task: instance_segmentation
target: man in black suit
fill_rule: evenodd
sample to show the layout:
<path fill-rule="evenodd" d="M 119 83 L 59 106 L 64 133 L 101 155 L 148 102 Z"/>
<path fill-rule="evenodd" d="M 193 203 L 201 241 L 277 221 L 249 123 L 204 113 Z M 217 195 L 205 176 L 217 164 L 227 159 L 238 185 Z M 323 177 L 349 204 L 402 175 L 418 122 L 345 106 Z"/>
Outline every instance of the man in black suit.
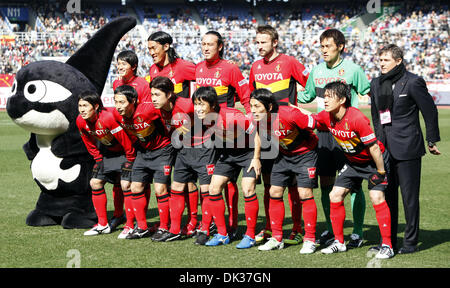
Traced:
<path fill-rule="evenodd" d="M 382 48 L 378 53 L 381 72 L 380 76 L 372 80 L 370 90 L 372 119 L 376 136 L 386 146 L 390 153 L 390 173 L 389 184 L 386 194 L 386 200 L 391 210 L 392 244 L 395 250 L 397 239 L 398 215 L 398 186 L 400 186 L 405 214 L 406 223 L 403 247 L 397 252 L 401 254 L 412 253 L 417 250 L 419 231 L 419 197 L 421 166 L 421 158 L 426 152 L 424 144 L 424 140 L 419 121 L 419 109 L 424 119 L 426 128 L 426 138 L 430 153 L 437 155 L 441 154 L 436 145 L 440 139 L 438 123 L 438 111 L 422 77 L 416 75 L 407 71 L 403 62 L 403 52 L 397 45 L 391 44 Z"/>

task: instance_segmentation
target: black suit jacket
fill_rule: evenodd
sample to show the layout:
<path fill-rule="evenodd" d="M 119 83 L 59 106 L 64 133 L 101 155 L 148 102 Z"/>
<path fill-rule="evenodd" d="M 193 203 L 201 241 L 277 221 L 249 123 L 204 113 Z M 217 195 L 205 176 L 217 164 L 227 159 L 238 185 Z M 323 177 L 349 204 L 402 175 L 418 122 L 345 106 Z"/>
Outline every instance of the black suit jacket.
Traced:
<path fill-rule="evenodd" d="M 419 158 L 424 155 L 426 151 L 422 132 L 419 119 L 419 109 L 423 116 L 426 128 L 426 140 L 433 142 L 440 141 L 440 137 L 438 123 L 438 112 L 435 104 L 431 96 L 428 92 L 425 81 L 420 77 L 407 71 L 395 84 L 393 92 L 394 99 L 391 114 L 391 123 L 382 125 L 380 121 L 380 113 L 378 107 L 378 101 L 381 87 L 379 78 L 374 78 L 371 82 L 370 96 L 371 98 L 371 111 L 374 128 L 377 137 L 387 148 L 392 156 L 398 160 L 407 160 Z"/>

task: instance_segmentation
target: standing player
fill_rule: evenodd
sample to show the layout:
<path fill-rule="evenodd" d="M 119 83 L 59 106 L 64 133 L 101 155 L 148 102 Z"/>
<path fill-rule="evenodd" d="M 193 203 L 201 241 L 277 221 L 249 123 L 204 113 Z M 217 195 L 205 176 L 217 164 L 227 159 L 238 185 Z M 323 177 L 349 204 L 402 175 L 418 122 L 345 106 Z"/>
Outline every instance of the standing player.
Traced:
<path fill-rule="evenodd" d="M 255 189 L 256 179 L 260 173 L 261 165 L 259 160 L 260 152 L 260 144 L 251 119 L 235 108 L 221 107 L 218 103 L 218 98 L 215 89 L 211 87 L 200 87 L 194 94 L 193 98 L 194 108 L 196 115 L 214 134 L 215 139 L 214 144 L 214 149 L 220 149 L 220 154 L 215 166 L 214 171 L 209 188 L 209 195 L 208 208 L 211 212 L 217 227 L 218 233 L 211 239 L 204 244 L 207 246 L 216 246 L 222 244 L 228 244 L 230 241 L 225 221 L 225 204 L 222 195 L 222 191 L 229 179 L 233 177 L 243 169 L 242 186 L 245 202 L 245 215 L 247 223 L 247 229 L 243 239 L 236 247 L 241 249 L 245 248 L 249 248 L 255 245 L 255 230 L 258 214 L 259 206 Z M 249 146 L 254 143 L 253 148 Z"/>
<path fill-rule="evenodd" d="M 172 37 L 167 33 L 162 31 L 158 31 L 151 34 L 148 38 L 148 50 L 153 60 L 153 64 L 150 68 L 149 74 L 146 79 L 150 83 L 155 77 L 162 76 L 168 77 L 173 82 L 175 98 L 176 97 L 188 98 L 190 101 L 190 89 L 191 81 L 195 81 L 195 64 L 180 58 L 177 54 L 175 50 L 171 45 L 173 41 Z M 197 221 L 198 191 L 195 181 L 189 181 L 185 193 L 188 210 L 189 218 L 188 224 L 183 228 L 183 232 L 187 235 L 192 235 L 195 231 Z"/>
<path fill-rule="evenodd" d="M 138 103 L 143 102 L 150 102 L 151 98 L 150 89 L 147 82 L 144 78 L 137 76 L 137 70 L 139 62 L 138 58 L 135 52 L 131 50 L 123 50 L 117 56 L 117 69 L 119 76 L 113 83 L 113 90 L 117 89 L 118 86 L 127 85 L 134 87 L 138 94 Z M 114 201 L 115 211 L 120 211 L 123 210 L 123 204 L 124 200 L 130 200 L 128 199 L 124 199 L 123 193 L 113 193 Z M 121 216 L 123 213 L 116 216 L 116 212 L 111 221 L 111 226 L 116 226 L 125 220 Z M 145 191 L 145 196 L 148 203 L 151 192 L 150 184 Z M 128 215 L 133 216 L 128 223 L 133 223 L 134 219 L 133 210 Z"/>
<path fill-rule="evenodd" d="M 351 95 L 349 86 L 341 82 L 331 82 L 324 87 L 324 111 L 312 116 L 316 119 L 317 129 L 330 131 L 346 156 L 344 165 L 339 172 L 330 195 L 330 215 L 335 241 L 330 245 L 320 251 L 324 254 L 328 254 L 347 251 L 344 241 L 343 228 L 345 217 L 344 197 L 354 188 L 361 185 L 363 179 L 367 178 L 370 198 L 374 208 L 382 239 L 381 249 L 376 256 L 379 260 L 394 257 L 391 240 L 391 225 L 390 210 L 385 200 L 384 192 L 387 186 L 387 174 L 385 169 L 388 165 L 388 154 L 383 145 L 376 137 L 370 125 L 369 119 L 360 111 L 356 108 L 350 107 Z"/>
<path fill-rule="evenodd" d="M 318 113 L 324 109 L 324 87 L 327 83 L 335 81 L 340 81 L 351 86 L 351 106 L 358 107 L 358 94 L 363 95 L 367 94 L 370 89 L 370 84 L 361 67 L 348 60 L 341 58 L 345 47 L 345 38 L 342 32 L 336 29 L 328 29 L 320 35 L 321 50 L 324 61 L 313 68 L 306 84 L 305 91 L 300 91 L 298 95 L 298 101 L 301 103 L 308 103 L 316 99 Z M 342 167 L 344 157 L 329 132 L 325 131 L 317 131 L 319 139 L 317 172 L 320 177 L 320 184 L 322 205 L 328 228 L 320 236 L 319 243 L 323 245 L 329 245 L 333 240 L 332 229 L 330 217 L 330 205 L 329 194 L 333 186 L 335 179 L 336 171 Z M 350 237 L 352 239 L 347 243 L 348 248 L 356 248 L 361 246 L 363 241 L 363 226 L 366 203 L 362 187 L 355 187 L 351 196 L 351 201 L 354 223 L 353 231 Z"/>
<path fill-rule="evenodd" d="M 282 229 L 285 212 L 283 197 L 284 189 L 292 183 L 292 175 L 296 177 L 297 189 L 302 207 L 305 226 L 305 238 L 300 254 L 310 254 L 316 252 L 315 237 L 317 217 L 317 210 L 312 189 L 317 187 L 317 180 L 315 175 L 317 158 L 316 148 L 318 140 L 313 131 L 314 123 L 312 117 L 305 115 L 298 109 L 285 105 L 279 106 L 273 94 L 269 90 L 262 88 L 253 91 L 251 95 L 251 107 L 254 120 L 259 123 L 266 121 L 266 133 L 260 131 L 260 135 L 266 134 L 278 140 L 280 152 L 274 162 L 271 174 L 269 213 L 272 231 L 272 237 L 263 245 L 258 247 L 259 250 L 264 251 L 284 248 Z"/>
<path fill-rule="evenodd" d="M 203 37 L 201 43 L 202 54 L 205 60 L 197 64 L 195 75 L 197 88 L 205 86 L 212 86 L 216 91 L 218 97 L 218 101 L 221 107 L 235 107 L 235 95 L 236 93 L 247 114 L 250 113 L 249 97 L 250 93 L 248 82 L 241 73 L 238 66 L 222 58 L 224 53 L 224 42 L 221 34 L 215 31 L 209 31 Z M 238 199 L 237 176 L 231 178 L 226 188 L 226 196 L 229 214 L 229 224 L 231 239 L 235 236 L 237 224 L 238 209 Z"/>
<path fill-rule="evenodd" d="M 286 105 L 289 103 L 296 105 L 297 101 L 297 82 L 305 88 L 309 73 L 304 66 L 293 57 L 277 52 L 278 42 L 278 34 L 276 30 L 269 25 L 258 26 L 256 33 L 256 42 L 259 54 L 263 58 L 253 63 L 250 71 L 249 82 L 249 86 L 252 91 L 261 88 L 265 88 L 272 92 L 274 97 L 279 105 Z M 293 224 L 292 232 L 289 237 L 285 242 L 291 244 L 298 244 L 301 240 L 302 227 L 301 224 L 301 207 L 296 185 L 289 185 L 289 200 Z M 257 237 L 257 241 L 261 241 L 268 236 L 271 230 L 270 225 L 270 220 L 268 211 L 269 207 L 270 172 L 263 173 L 264 187 L 264 204 L 266 215 L 266 224 L 265 229 L 260 232 Z"/>
<path fill-rule="evenodd" d="M 146 218 L 146 207 L 147 203 L 144 192 L 145 186 L 153 181 L 157 202 L 160 219 L 160 226 L 151 239 L 156 241 L 168 233 L 169 217 L 169 199 L 168 186 L 170 183 L 170 177 L 174 154 L 174 150 L 171 144 L 162 120 L 161 115 L 158 110 L 156 110 L 151 102 L 144 102 L 137 105 L 137 92 L 133 87 L 126 85 L 116 88 L 114 97 L 116 109 L 114 112 L 115 118 L 129 135 L 137 137 L 139 144 L 136 159 L 133 166 L 131 187 L 132 195 L 132 201 L 136 219 L 138 226 L 131 234 L 127 236 L 127 239 L 137 239 L 150 236 L 150 231 L 148 230 Z"/>
<path fill-rule="evenodd" d="M 194 137 L 193 130 L 194 110 L 191 98 L 175 97 L 173 90 L 174 86 L 170 79 L 166 77 L 158 76 L 152 80 L 150 84 L 153 104 L 155 108 L 160 110 L 161 114 L 170 133 L 172 143 L 176 148 L 180 148 L 177 153 L 174 167 L 173 178 L 171 185 L 170 208 L 170 215 L 171 223 L 169 233 L 160 241 L 171 241 L 181 238 L 180 227 L 185 201 L 183 192 L 187 184 L 194 179 L 199 178 L 201 193 L 209 193 L 209 185 L 214 168 L 216 151 L 202 146 L 204 139 Z M 192 236 L 197 225 L 197 218 L 191 218 L 187 235 Z M 197 207 L 191 207 L 196 210 L 191 212 L 197 213 Z"/>
<path fill-rule="evenodd" d="M 120 188 L 116 193 L 130 193 L 130 184 L 131 168 L 135 159 L 135 150 L 129 138 L 120 125 L 116 122 L 112 113 L 104 108 L 100 97 L 96 93 L 87 92 L 80 94 L 79 99 L 78 107 L 80 114 L 76 121 L 82 139 L 88 151 L 93 157 L 96 162 L 93 169 L 93 174 L 90 183 L 92 190 L 92 198 L 98 219 L 98 224 L 83 234 L 89 236 L 108 233 L 112 230 L 107 220 L 107 199 L 104 188 L 106 182 L 112 183 Z M 130 230 L 127 224 L 122 233 L 120 233 L 119 238 L 124 238 Z M 127 214 L 127 219 L 133 219 L 134 217 L 128 215 L 127 211 L 131 211 L 131 207 L 128 207 L 128 201 L 125 206 L 125 210 Z"/>
<path fill-rule="evenodd" d="M 138 58 L 135 52 L 130 50 L 126 50 L 119 53 L 117 57 L 117 68 L 119 75 L 118 79 L 113 82 L 113 90 L 116 90 L 116 88 L 123 85 L 127 85 L 131 86 L 136 89 L 138 96 L 138 103 L 147 102 L 151 102 L 151 96 L 149 87 L 147 81 L 142 77 L 137 76 Z"/>

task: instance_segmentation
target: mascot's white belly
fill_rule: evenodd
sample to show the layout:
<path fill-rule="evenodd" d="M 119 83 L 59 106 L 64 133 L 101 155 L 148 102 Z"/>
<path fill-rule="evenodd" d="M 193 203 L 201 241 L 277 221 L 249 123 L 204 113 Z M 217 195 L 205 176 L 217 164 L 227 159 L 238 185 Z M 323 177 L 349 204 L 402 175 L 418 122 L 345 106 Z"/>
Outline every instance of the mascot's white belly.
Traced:
<path fill-rule="evenodd" d="M 31 164 L 32 176 L 48 190 L 53 190 L 57 189 L 59 179 L 67 183 L 74 181 L 78 176 L 82 166 L 78 164 L 68 169 L 61 169 L 60 165 L 63 159 L 53 154 L 51 150 L 51 143 L 54 138 L 67 130 L 69 126 L 69 122 L 66 118 L 60 111 L 56 110 L 49 113 L 44 113 L 31 110 L 21 117 L 14 120 L 19 126 L 36 134 L 36 141 L 39 151 Z"/>
<path fill-rule="evenodd" d="M 55 136 L 47 136 L 37 135 L 37 143 L 40 150 L 39 151 L 31 164 L 31 169 L 33 177 L 48 190 L 55 190 L 58 186 L 58 180 L 60 179 L 67 183 L 74 181 L 78 176 L 82 166 L 78 164 L 66 170 L 61 169 L 60 165 L 63 159 L 56 156 L 52 153 L 50 144 L 54 137 Z"/>

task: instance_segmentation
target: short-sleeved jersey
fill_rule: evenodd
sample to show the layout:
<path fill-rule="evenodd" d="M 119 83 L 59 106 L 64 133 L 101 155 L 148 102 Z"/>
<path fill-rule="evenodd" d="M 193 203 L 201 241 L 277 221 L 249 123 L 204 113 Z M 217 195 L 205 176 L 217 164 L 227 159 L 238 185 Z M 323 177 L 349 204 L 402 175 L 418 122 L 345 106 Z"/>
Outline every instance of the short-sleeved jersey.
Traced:
<path fill-rule="evenodd" d="M 161 114 L 166 128 L 169 134 L 177 133 L 178 137 L 181 137 L 184 145 L 194 146 L 202 144 L 205 140 L 212 135 L 203 135 L 203 129 L 200 127 L 198 131 L 194 131 L 194 106 L 191 99 L 187 98 L 177 97 L 172 110 L 171 111 L 167 111 L 160 109 Z M 183 141 L 187 139 L 187 141 Z"/>
<path fill-rule="evenodd" d="M 82 140 L 84 143 L 89 153 L 93 156 L 94 160 L 98 161 L 103 158 L 103 153 L 104 149 L 114 152 L 124 153 L 128 161 L 134 161 L 135 157 L 135 149 L 134 149 L 131 141 L 126 133 L 122 128 L 115 120 L 111 110 L 102 109 L 98 114 L 97 119 L 92 123 L 85 120 L 79 115 L 76 120 L 76 124 L 80 132 Z"/>
<path fill-rule="evenodd" d="M 313 150 L 317 147 L 318 139 L 316 135 L 313 131 L 315 123 L 314 119 L 310 116 L 302 113 L 299 109 L 288 106 L 279 106 L 278 112 L 271 115 L 271 126 L 270 128 L 272 137 L 276 137 L 278 140 L 281 154 L 282 153 L 290 156 L 303 154 Z"/>
<path fill-rule="evenodd" d="M 324 86 L 329 83 L 333 82 L 340 81 L 351 86 L 351 106 L 357 108 L 359 103 L 358 94 L 365 95 L 370 91 L 370 83 L 361 67 L 349 60 L 344 59 L 336 66 L 332 68 L 328 68 L 326 62 L 322 62 L 313 68 L 310 74 L 304 91 L 298 92 L 298 102 L 303 103 L 310 103 L 317 97 L 317 109 L 318 113 L 324 109 Z"/>
<path fill-rule="evenodd" d="M 123 128 L 127 134 L 137 138 L 137 142 L 141 145 L 141 147 L 147 150 L 155 150 L 164 147 L 170 143 L 170 138 L 163 123 L 160 112 L 154 108 L 153 104 L 144 102 L 145 103 L 138 104 L 132 117 L 128 118 L 122 117 L 115 109 L 114 116 L 116 120 Z"/>
<path fill-rule="evenodd" d="M 190 98 L 190 85 L 191 81 L 195 81 L 195 71 L 196 65 L 188 61 L 184 60 L 178 57 L 174 62 L 167 65 L 163 67 L 153 64 L 150 68 L 149 74 L 145 79 L 150 83 L 152 79 L 158 76 L 164 76 L 170 78 L 174 85 L 174 92 L 177 97 Z"/>
<path fill-rule="evenodd" d="M 203 61 L 197 64 L 195 73 L 196 83 L 196 87 L 212 86 L 216 90 L 218 97 L 218 101 L 221 107 L 234 107 L 235 103 L 235 93 L 237 93 L 241 103 L 244 107 L 247 114 L 251 112 L 249 103 L 250 99 L 250 91 L 247 79 L 244 78 L 238 66 L 222 59 L 219 59 L 211 64 L 206 61 Z"/>
<path fill-rule="evenodd" d="M 250 135 L 254 135 L 256 128 L 251 117 L 245 114 L 239 110 L 234 108 L 225 107 L 221 107 L 216 120 L 210 127 L 211 127 L 217 140 L 224 142 L 224 148 L 248 148 L 250 147 L 249 143 Z"/>
<path fill-rule="evenodd" d="M 363 164 L 373 160 L 368 147 L 374 143 L 378 144 L 382 153 L 384 152 L 385 148 L 383 144 L 379 141 L 377 139 L 370 125 L 370 120 L 360 111 L 356 108 L 350 106 L 341 120 L 337 121 L 334 120 L 330 113 L 323 111 L 317 114 L 313 114 L 318 130 L 326 131 L 330 131 L 349 161 L 351 162 Z"/>
<path fill-rule="evenodd" d="M 137 91 L 138 97 L 138 103 L 149 102 L 151 102 L 151 91 L 150 93 L 149 83 L 143 77 L 133 76 L 133 77 L 128 80 L 129 81 L 125 81 L 122 79 L 116 79 L 113 83 L 113 88 L 115 91 L 117 87 L 124 85 L 128 85 L 133 87 Z"/>
<path fill-rule="evenodd" d="M 276 58 L 268 62 L 263 58 L 253 63 L 250 71 L 249 84 L 251 91 L 261 88 L 265 88 L 271 91 L 278 102 L 287 103 L 289 102 L 296 105 L 297 101 L 297 82 L 305 88 L 308 79 L 309 73 L 301 63 L 293 57 L 283 54 L 279 54 Z"/>

